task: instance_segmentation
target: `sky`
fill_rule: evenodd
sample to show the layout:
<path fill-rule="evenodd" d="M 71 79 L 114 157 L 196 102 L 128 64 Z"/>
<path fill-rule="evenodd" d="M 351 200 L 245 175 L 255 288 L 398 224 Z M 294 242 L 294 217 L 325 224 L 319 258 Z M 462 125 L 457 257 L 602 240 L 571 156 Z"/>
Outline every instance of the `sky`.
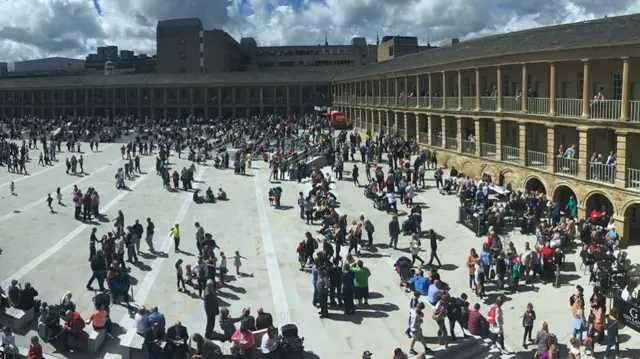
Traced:
<path fill-rule="evenodd" d="M 355 36 L 366 37 L 369 43 L 374 43 L 377 36 L 394 35 L 417 36 L 421 44 L 437 44 L 440 40 L 458 38 L 462 41 L 493 34 L 555 24 L 589 20 L 610 16 L 640 12 L 640 0 L 400 0 L 106 0 L 1 0 L 0 5 L 0 62 L 10 62 L 56 56 L 83 58 L 98 46 L 113 45 L 140 53 L 155 54 L 155 28 L 158 20 L 199 16 L 206 29 L 218 28 L 227 31 L 239 41 L 241 37 L 254 37 L 260 46 L 291 45 L 311 45 L 324 43 L 326 33 L 329 44 L 347 44 Z"/>

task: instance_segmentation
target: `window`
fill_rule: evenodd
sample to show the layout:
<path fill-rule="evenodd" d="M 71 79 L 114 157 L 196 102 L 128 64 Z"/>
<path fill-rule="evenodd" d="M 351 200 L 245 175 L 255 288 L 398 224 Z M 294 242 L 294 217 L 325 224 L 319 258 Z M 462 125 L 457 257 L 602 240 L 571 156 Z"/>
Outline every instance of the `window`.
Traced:
<path fill-rule="evenodd" d="M 204 58 L 204 53 L 202 52 L 200 52 L 200 58 Z"/>
<path fill-rule="evenodd" d="M 471 86 L 470 78 L 468 77 L 464 77 L 463 80 L 463 96 L 468 96 L 472 93 Z"/>
<path fill-rule="evenodd" d="M 200 36 L 199 41 L 202 45 L 203 43 L 203 38 L 204 37 Z"/>
<path fill-rule="evenodd" d="M 527 90 L 531 88 L 533 88 L 533 84 L 532 75 L 531 73 L 527 73 Z"/>
<path fill-rule="evenodd" d="M 393 55 L 394 57 L 394 47 L 392 44 L 390 47 L 389 45 L 388 52 L 388 56 L 392 57 Z"/>
<path fill-rule="evenodd" d="M 611 99 L 617 100 L 621 100 L 622 96 L 622 73 L 618 72 L 614 72 L 613 74 L 612 83 L 612 88 Z M 599 91 L 599 88 L 595 90 Z"/>
<path fill-rule="evenodd" d="M 180 43 L 181 45 L 185 44 L 185 39 L 184 38 L 180 38 Z"/>
<path fill-rule="evenodd" d="M 186 57 L 185 53 L 180 53 L 180 57 L 181 59 L 185 59 Z"/>
<path fill-rule="evenodd" d="M 481 77 L 481 91 L 489 91 L 490 89 L 488 87 L 488 76 L 485 75 Z"/>
<path fill-rule="evenodd" d="M 509 75 L 507 74 L 503 74 L 502 85 L 502 95 L 505 96 L 509 96 Z"/>
<path fill-rule="evenodd" d="M 179 70 L 180 73 L 186 73 L 186 67 L 180 67 Z"/>
<path fill-rule="evenodd" d="M 578 94 L 578 99 L 582 99 L 583 98 L 584 84 L 584 73 L 582 72 L 578 72 L 577 77 L 577 86 L 578 86 L 577 90 Z"/>

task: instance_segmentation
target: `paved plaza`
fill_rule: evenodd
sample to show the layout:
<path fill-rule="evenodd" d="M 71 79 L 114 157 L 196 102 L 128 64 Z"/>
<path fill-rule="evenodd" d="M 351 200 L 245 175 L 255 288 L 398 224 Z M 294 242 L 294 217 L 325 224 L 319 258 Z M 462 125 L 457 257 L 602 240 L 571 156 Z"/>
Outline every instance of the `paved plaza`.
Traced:
<path fill-rule="evenodd" d="M 393 264 L 400 255 L 408 256 L 409 237 L 401 237 L 398 251 L 387 248 L 386 228 L 391 216 L 373 209 L 372 202 L 364 197 L 362 188 L 355 188 L 350 181 L 341 181 L 333 186 L 341 205 L 339 210 L 352 220 L 363 214 L 371 219 L 376 228 L 374 242 L 381 245 L 374 252 L 363 251 L 363 260 L 373 273 L 370 282 L 371 304 L 350 317 L 333 310 L 329 319 L 320 319 L 311 304 L 313 290 L 310 274 L 299 270 L 296 248 L 306 231 L 315 233 L 319 226 L 307 226 L 299 217 L 296 199 L 299 191 L 307 191 L 309 184 L 286 181 L 278 184 L 269 184 L 269 171 L 265 162 L 256 160 L 246 176 L 235 176 L 232 170 L 219 170 L 209 166 L 197 166 L 195 186 L 201 189 L 223 187 L 231 200 L 212 204 L 194 204 L 190 192 L 170 193 L 163 189 L 160 177 L 155 174 L 155 156 L 141 156 L 142 174 L 127 183 L 131 190 L 116 190 L 114 177 L 116 170 L 124 164 L 119 151 L 120 144 L 102 144 L 99 152 L 91 153 L 87 144 L 83 144 L 86 176 L 65 175 L 64 159 L 69 153 L 61 152 L 56 166 L 36 167 L 38 150 L 32 150 L 28 176 L 7 173 L 5 168 L 0 168 L 0 228 L 3 234 L 0 272 L 3 288 L 13 279 L 31 283 L 40 294 L 39 298 L 50 303 L 58 303 L 66 291 L 71 291 L 80 313 L 86 318 L 91 313 L 93 292 L 85 288 L 89 275 L 89 238 L 92 227 L 98 227 L 98 237 L 113 229 L 112 222 L 118 210 L 123 210 L 126 226 L 138 219 L 143 224 L 148 216 L 156 225 L 155 248 L 169 256 L 143 255 L 139 266 L 132 266 L 134 302 L 149 307 L 156 305 L 170 324 L 179 319 L 191 333 L 204 331 L 205 324 L 203 305 L 197 294 L 177 292 L 174 264 L 179 257 L 187 264 L 196 264 L 195 222 L 199 222 L 214 238 L 232 263 L 231 257 L 236 250 L 244 257 L 240 277 L 230 270 L 226 284 L 219 292 L 220 307 L 229 306 L 232 315 L 239 315 L 243 308 L 250 307 L 253 311 L 260 306 L 273 315 L 276 324 L 297 323 L 306 348 L 321 359 L 353 359 L 368 349 L 378 358 L 390 357 L 394 348 L 408 349 L 409 341 L 405 335 L 410 297 L 399 285 Z M 592 291 L 581 271 L 576 253 L 567 257 L 570 271 L 564 275 L 562 288 L 538 285 L 536 291 L 523 289 L 516 295 L 507 294 L 508 300 L 504 307 L 506 340 L 510 349 L 521 353 L 521 316 L 528 302 L 534 303 L 538 318 L 535 331 L 545 320 L 562 343 L 567 343 L 572 328 L 568 299 L 576 284 L 581 284 L 589 297 Z M 470 247 L 480 251 L 484 238 L 476 238 L 466 227 L 456 224 L 458 199 L 454 196 L 443 196 L 433 187 L 419 193 L 415 200 L 423 205 L 423 230 L 432 228 L 443 237 L 439 247 L 439 256 L 445 265 L 441 272 L 442 279 L 452 287 L 454 296 L 468 291 L 466 261 Z M 73 184 L 81 188 L 95 187 L 101 198 L 101 211 L 106 219 L 88 224 L 74 220 L 71 196 Z M 111 311 L 115 338 L 107 341 L 99 354 L 65 353 L 67 358 L 119 357 L 118 337 L 134 326 L 133 315 L 116 304 Z M 635 358 L 624 349 L 640 347 L 640 336 L 624 329 L 621 338 L 622 358 Z M 54 205 L 56 213 L 50 214 L 45 202 L 47 193 L 54 195 L 57 187 L 61 187 L 66 207 Z M 282 210 L 270 207 L 267 198 L 269 187 L 283 187 Z M 174 254 L 169 231 L 175 223 L 180 223 L 183 253 Z M 423 328 L 432 348 L 436 350 L 436 326 L 427 313 Z M 532 236 L 523 236 L 516 232 L 506 238 L 521 250 L 525 241 L 535 241 Z M 37 332 L 33 329 L 18 330 L 17 345 L 28 347 L 28 338 Z M 489 297 L 482 301 L 482 311 L 485 315 L 497 295 L 489 285 Z M 172 155 L 172 169 L 185 167 L 191 164 Z M 424 239 L 422 257 L 428 259 L 428 240 Z M 14 181 L 17 195 L 10 195 L 9 181 Z M 635 248 L 630 248 L 630 258 L 636 258 Z M 471 305 L 478 301 L 474 295 L 470 295 Z M 345 169 L 351 169 L 353 165 L 346 162 Z M 144 242 L 141 250 L 148 251 Z M 47 345 L 45 351 L 54 350 Z"/>

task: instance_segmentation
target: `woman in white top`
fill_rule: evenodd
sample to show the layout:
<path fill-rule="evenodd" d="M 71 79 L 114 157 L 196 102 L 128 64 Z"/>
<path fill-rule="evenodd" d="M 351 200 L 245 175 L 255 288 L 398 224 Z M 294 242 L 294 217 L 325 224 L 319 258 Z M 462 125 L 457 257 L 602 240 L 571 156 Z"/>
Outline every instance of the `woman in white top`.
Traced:
<path fill-rule="evenodd" d="M 270 358 L 272 357 L 277 358 L 279 355 L 280 348 L 279 350 L 278 330 L 272 326 L 267 329 L 267 331 L 262 337 L 260 348 L 262 353 L 266 357 Z"/>
<path fill-rule="evenodd" d="M 420 261 L 422 265 L 424 265 L 424 261 L 419 255 L 419 254 L 421 250 L 421 243 L 415 232 L 412 236 L 412 237 L 410 245 L 410 249 L 412 257 L 412 261 L 411 265 L 413 266 L 416 260 L 416 259 Z"/>

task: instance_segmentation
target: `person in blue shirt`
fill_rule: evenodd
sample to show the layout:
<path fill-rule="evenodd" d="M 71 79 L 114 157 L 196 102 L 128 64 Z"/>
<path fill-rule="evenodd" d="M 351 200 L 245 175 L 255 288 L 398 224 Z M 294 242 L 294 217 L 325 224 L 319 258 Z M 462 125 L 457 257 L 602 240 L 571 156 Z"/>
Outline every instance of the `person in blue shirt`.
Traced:
<path fill-rule="evenodd" d="M 435 280 L 437 281 L 434 281 L 433 285 L 429 286 L 427 297 L 430 304 L 435 306 L 439 301 L 442 295 L 442 292 L 440 288 L 441 284 L 439 280 Z"/>
<path fill-rule="evenodd" d="M 490 268 L 493 263 L 493 256 L 489 248 L 487 243 L 483 243 L 483 249 L 480 255 L 481 263 L 483 268 L 483 272 L 484 272 L 486 276 L 488 272 L 489 273 Z"/>
<path fill-rule="evenodd" d="M 428 278 L 423 276 L 422 273 L 420 273 L 415 275 L 415 276 L 411 278 L 410 283 L 412 286 L 414 291 L 418 292 L 422 295 L 427 295 L 428 293 L 429 288 L 431 285 L 431 283 Z"/>
<path fill-rule="evenodd" d="M 165 330 L 166 325 L 166 321 L 164 316 L 162 313 L 158 312 L 158 310 L 157 306 L 155 306 L 151 308 L 150 312 L 151 312 L 148 317 L 148 323 L 149 323 L 148 327 L 150 328 L 154 325 L 153 324 L 157 322 L 159 325 L 161 330 Z"/>
<path fill-rule="evenodd" d="M 343 272 L 341 276 L 342 288 L 342 292 L 345 314 L 355 314 L 354 295 L 354 283 L 355 275 L 348 264 L 343 265 Z"/>

